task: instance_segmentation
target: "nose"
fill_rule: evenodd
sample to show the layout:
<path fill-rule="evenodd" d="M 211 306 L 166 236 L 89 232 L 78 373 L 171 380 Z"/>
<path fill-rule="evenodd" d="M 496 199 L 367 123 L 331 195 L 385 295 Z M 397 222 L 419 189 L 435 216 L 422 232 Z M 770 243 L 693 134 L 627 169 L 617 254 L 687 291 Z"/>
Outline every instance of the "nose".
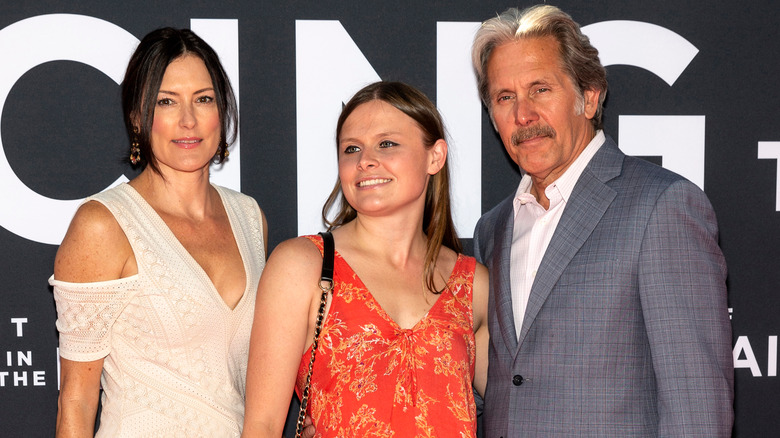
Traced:
<path fill-rule="evenodd" d="M 518 125 L 525 126 L 537 121 L 539 117 L 535 109 L 533 102 L 528 99 L 523 98 L 519 98 L 515 100 L 514 111 L 515 123 Z"/>
<path fill-rule="evenodd" d="M 182 105 L 180 113 L 180 122 L 179 122 L 182 127 L 190 128 L 194 127 L 197 121 L 195 116 L 194 109 L 189 105 Z"/>
<path fill-rule="evenodd" d="M 379 163 L 375 154 L 369 147 L 360 152 L 360 157 L 358 163 L 358 167 L 362 170 L 366 170 L 371 169 L 377 167 Z"/>

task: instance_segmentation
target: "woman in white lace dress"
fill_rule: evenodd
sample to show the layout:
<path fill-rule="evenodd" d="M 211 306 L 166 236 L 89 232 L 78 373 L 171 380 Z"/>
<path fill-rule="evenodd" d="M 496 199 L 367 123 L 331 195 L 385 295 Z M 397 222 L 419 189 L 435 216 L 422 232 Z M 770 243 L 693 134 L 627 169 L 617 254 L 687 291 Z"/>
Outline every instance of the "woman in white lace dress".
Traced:
<path fill-rule="evenodd" d="M 60 333 L 61 381 L 56 436 L 91 436 L 94 429 L 101 385 L 103 389 L 101 418 L 97 436 L 214 437 L 239 436 L 243 418 L 247 352 L 257 285 L 265 260 L 267 230 L 263 214 L 252 198 L 208 182 L 211 162 L 222 163 L 237 132 L 237 107 L 231 86 L 214 50 L 191 31 L 166 28 L 151 32 L 144 38 L 131 58 L 122 87 L 123 110 L 131 142 L 130 162 L 143 170 L 134 180 L 88 198 L 79 208 L 57 254 L 52 283 L 58 312 L 57 327 Z"/>

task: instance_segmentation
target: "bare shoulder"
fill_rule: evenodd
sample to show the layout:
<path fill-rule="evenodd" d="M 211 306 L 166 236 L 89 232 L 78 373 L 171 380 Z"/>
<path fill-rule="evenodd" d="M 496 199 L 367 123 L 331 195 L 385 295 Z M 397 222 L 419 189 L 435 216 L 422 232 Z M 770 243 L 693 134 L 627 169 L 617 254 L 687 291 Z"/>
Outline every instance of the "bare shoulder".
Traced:
<path fill-rule="evenodd" d="M 489 272 L 483 264 L 476 262 L 474 278 L 473 285 L 475 299 L 479 298 L 487 300 L 487 297 L 489 285 Z M 480 295 L 478 298 L 476 295 Z"/>
<path fill-rule="evenodd" d="M 322 256 L 316 245 L 309 239 L 302 237 L 285 240 L 274 248 L 269 257 L 261 279 L 261 286 L 275 280 L 283 281 L 289 285 L 312 281 L 316 284 L 319 278 L 322 264 Z"/>
<path fill-rule="evenodd" d="M 87 228 L 91 232 L 109 230 L 114 227 L 121 232 L 121 228 L 112 214 L 105 205 L 97 201 L 89 201 L 79 207 L 71 222 L 69 232 L 72 230 L 81 230 Z"/>
<path fill-rule="evenodd" d="M 306 310 L 319 292 L 318 286 L 322 264 L 322 258 L 316 245 L 307 239 L 299 237 L 282 242 L 274 249 L 269 257 L 260 279 L 258 287 L 258 309 L 271 309 L 275 312 L 278 306 L 283 306 L 289 314 L 301 304 Z M 308 296 L 308 300 L 301 300 L 300 296 Z M 303 314 L 307 314 L 305 310 Z"/>
<path fill-rule="evenodd" d="M 104 205 L 95 201 L 91 201 L 84 204 L 78 209 L 58 250 L 55 260 L 54 275 L 57 280 L 73 282 L 90 282 L 116 279 L 127 275 L 126 270 L 129 258 L 132 258 L 132 249 L 123 231 L 112 214 Z"/>
<path fill-rule="evenodd" d="M 455 251 L 445 246 L 441 246 L 437 261 L 437 268 L 441 271 L 439 272 L 448 273 L 452 272 L 458 259 L 459 255 Z"/>
<path fill-rule="evenodd" d="M 275 247 L 269 258 L 269 263 L 280 263 L 291 264 L 299 266 L 304 266 L 315 262 L 319 265 L 322 259 L 321 253 L 315 243 L 304 237 L 298 237 L 284 241 Z"/>
<path fill-rule="evenodd" d="M 489 280 L 489 273 L 486 267 L 480 262 L 476 262 L 475 271 L 475 284 L 478 282 L 483 283 L 486 288 Z"/>

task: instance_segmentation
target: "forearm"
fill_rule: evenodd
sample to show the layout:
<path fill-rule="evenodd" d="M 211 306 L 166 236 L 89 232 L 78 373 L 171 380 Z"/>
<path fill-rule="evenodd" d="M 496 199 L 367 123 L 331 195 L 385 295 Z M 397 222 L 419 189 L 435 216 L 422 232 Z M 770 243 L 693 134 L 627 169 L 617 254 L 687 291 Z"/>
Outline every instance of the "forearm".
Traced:
<path fill-rule="evenodd" d="M 278 438 L 283 435 L 284 425 L 284 415 L 280 406 L 279 398 L 268 393 L 268 387 L 263 379 L 250 367 L 248 374 L 247 385 L 247 392 L 245 406 L 245 413 L 242 434 L 241 436 L 245 438 Z"/>
<path fill-rule="evenodd" d="M 269 424 L 262 421 L 244 421 L 244 426 L 241 437 L 244 438 L 278 438 L 282 436 L 281 431 Z"/>
<path fill-rule="evenodd" d="M 93 437 L 98 404 L 98 396 L 96 393 L 94 397 L 86 397 L 70 396 L 61 391 L 58 401 L 58 408 L 56 430 L 56 438 Z"/>

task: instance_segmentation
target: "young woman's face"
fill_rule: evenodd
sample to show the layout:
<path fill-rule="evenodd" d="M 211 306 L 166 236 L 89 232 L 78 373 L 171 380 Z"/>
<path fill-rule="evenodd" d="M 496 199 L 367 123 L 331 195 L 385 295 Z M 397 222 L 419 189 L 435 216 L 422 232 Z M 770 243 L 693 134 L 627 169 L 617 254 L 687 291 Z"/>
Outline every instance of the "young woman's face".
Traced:
<path fill-rule="evenodd" d="M 446 143 L 441 139 L 431 147 L 425 147 L 423 131 L 413 119 L 391 105 L 381 100 L 374 100 L 358 106 L 346 119 L 342 127 L 338 144 L 339 176 L 345 199 L 359 213 L 367 215 L 386 215 L 407 208 L 424 209 L 426 189 L 429 178 L 440 170 L 446 158 Z"/>

